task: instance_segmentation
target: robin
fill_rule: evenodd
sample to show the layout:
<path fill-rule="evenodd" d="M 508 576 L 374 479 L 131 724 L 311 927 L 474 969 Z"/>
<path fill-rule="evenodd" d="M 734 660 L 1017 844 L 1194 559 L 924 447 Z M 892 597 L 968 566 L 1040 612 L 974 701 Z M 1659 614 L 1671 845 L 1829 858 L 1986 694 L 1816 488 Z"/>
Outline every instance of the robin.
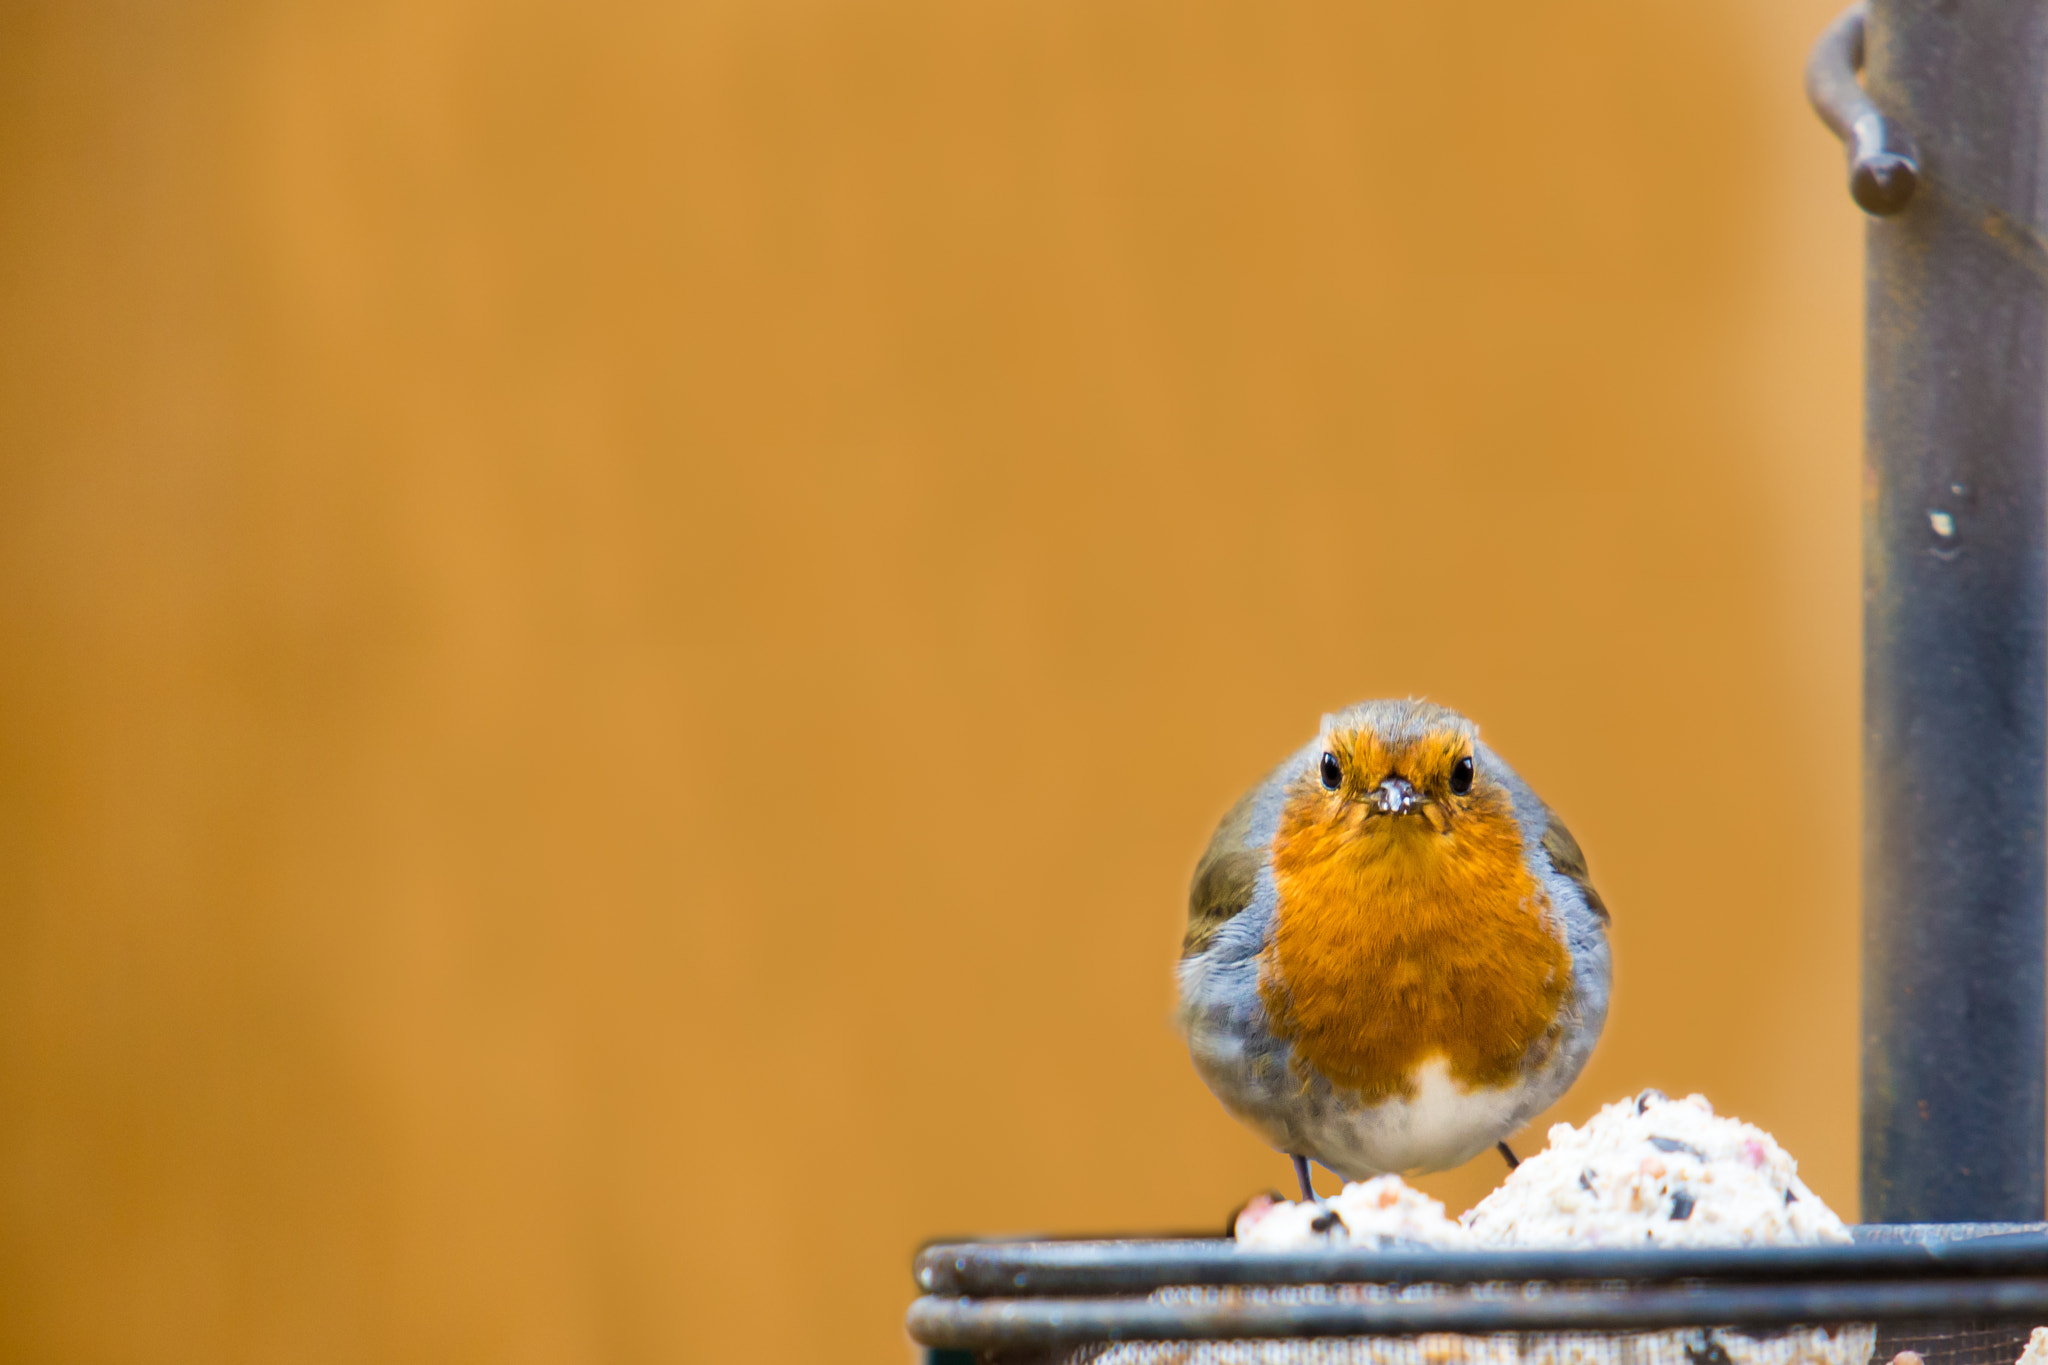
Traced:
<path fill-rule="evenodd" d="M 1179 1021 L 1199 1073 L 1228 1109 L 1293 1161 L 1304 1199 L 1312 1199 L 1310 1159 L 1348 1180 L 1449 1169 L 1495 1144 L 1514 1166 L 1506 1139 L 1560 1096 L 1583 1068 L 1605 1020 L 1610 986 L 1609 918 L 1572 833 L 1479 737 L 1476 725 L 1452 710 L 1419 701 L 1371 701 L 1324 718 L 1321 733 L 1238 801 L 1223 819 L 1195 871 L 1179 974 Z"/>

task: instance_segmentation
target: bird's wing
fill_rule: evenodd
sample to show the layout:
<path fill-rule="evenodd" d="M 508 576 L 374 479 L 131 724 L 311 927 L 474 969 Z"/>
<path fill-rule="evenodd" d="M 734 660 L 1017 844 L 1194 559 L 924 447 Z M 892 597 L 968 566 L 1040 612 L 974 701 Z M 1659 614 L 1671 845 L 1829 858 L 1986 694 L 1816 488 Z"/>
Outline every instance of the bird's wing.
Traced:
<path fill-rule="evenodd" d="M 1190 890 L 1188 920 L 1183 946 L 1183 959 L 1203 952 L 1224 924 L 1247 908 L 1253 899 L 1260 865 L 1259 855 L 1246 846 L 1258 788 L 1238 801 L 1219 825 L 1197 867 Z"/>
<path fill-rule="evenodd" d="M 1591 882 L 1584 854 L 1570 831 L 1554 813 L 1549 813 L 1547 826 L 1540 843 L 1557 872 L 1572 881 L 1582 894 L 1589 909 L 1604 924 L 1610 917 L 1602 899 Z"/>

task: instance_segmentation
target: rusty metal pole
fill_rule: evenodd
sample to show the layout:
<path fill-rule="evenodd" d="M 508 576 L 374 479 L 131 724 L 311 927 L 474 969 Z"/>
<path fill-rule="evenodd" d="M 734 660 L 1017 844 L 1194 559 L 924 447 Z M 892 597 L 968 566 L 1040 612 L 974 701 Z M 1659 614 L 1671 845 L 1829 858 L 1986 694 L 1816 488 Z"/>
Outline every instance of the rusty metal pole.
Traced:
<path fill-rule="evenodd" d="M 1874 0 L 1844 15 L 1816 47 L 1808 82 L 1817 108 L 1850 145 L 1852 194 L 1868 213 L 1864 521 L 1865 644 L 1862 1217 L 1873 1222 L 2031 1221 L 2044 1217 L 2048 1092 L 2048 621 L 2048 195 L 2043 136 L 2048 117 L 2048 4 L 2040 0 Z"/>

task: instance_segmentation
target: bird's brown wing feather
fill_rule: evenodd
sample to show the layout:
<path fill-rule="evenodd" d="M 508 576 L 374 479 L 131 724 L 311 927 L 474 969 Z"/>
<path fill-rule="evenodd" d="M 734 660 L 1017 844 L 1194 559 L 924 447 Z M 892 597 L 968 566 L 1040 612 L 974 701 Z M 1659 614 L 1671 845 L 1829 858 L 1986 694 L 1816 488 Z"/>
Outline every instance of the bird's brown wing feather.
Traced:
<path fill-rule="evenodd" d="M 1253 809 L 1254 792 L 1239 800 L 1219 825 L 1197 867 L 1190 890 L 1187 928 L 1183 945 L 1183 958 L 1201 954 L 1224 924 L 1248 907 L 1253 897 L 1261 859 L 1244 845 Z"/>
<path fill-rule="evenodd" d="M 1582 893 L 1589 908 L 1603 923 L 1609 921 L 1609 913 L 1601 897 L 1591 882 L 1584 854 L 1570 831 L 1555 814 L 1551 812 L 1541 844 L 1556 871 L 1573 882 Z"/>

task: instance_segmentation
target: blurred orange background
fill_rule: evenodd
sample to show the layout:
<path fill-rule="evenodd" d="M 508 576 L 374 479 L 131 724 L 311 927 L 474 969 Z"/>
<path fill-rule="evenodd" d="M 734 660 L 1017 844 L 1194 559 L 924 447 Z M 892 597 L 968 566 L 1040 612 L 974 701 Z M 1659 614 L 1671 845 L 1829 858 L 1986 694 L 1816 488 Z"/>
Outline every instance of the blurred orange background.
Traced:
<path fill-rule="evenodd" d="M 1220 812 L 1335 706 L 1418 693 L 1462 708 L 1573 824 L 1615 916 L 1619 981 L 1606 1042 L 1558 1118 L 1654 1084 L 1774 1129 L 1838 1211 L 1854 1211 L 1860 229 L 1836 146 L 1802 105 L 1799 65 L 1836 0 L 1564 0 L 1552 5 L 1357 0 L 306 4 L 13 5 L 0 20 L 0 932 L 0 1355 L 30 1361 L 903 1361 L 911 1250 L 940 1232 L 1203 1228 L 1288 1170 L 1203 1091 L 1168 1023 L 1186 875 Z M 1425 1183 L 1461 1209 L 1503 1173 L 1491 1157 Z"/>

